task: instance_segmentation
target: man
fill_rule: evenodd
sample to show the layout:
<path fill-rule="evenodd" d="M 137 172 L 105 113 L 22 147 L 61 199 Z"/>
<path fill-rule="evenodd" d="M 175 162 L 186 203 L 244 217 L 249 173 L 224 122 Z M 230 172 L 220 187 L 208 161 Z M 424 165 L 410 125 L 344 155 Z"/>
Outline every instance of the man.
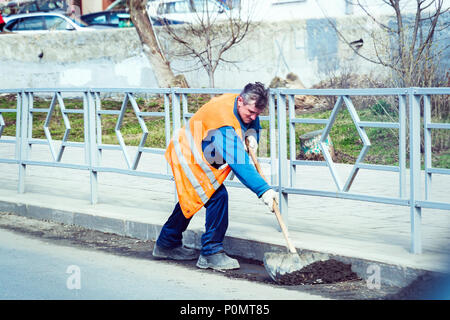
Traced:
<path fill-rule="evenodd" d="M 244 185 L 250 189 L 273 211 L 273 202 L 276 198 L 276 194 L 259 174 L 249 159 L 245 142 L 246 136 L 250 146 L 256 154 L 258 143 L 260 127 L 258 115 L 267 107 L 268 91 L 262 83 L 248 83 L 240 94 L 225 94 L 214 98 L 199 109 L 184 127 L 175 133 L 166 151 L 165 156 L 171 167 L 176 185 L 179 201 L 161 231 L 153 251 L 154 257 L 181 260 L 192 260 L 196 258 L 195 250 L 182 246 L 182 234 L 186 229 L 193 215 L 204 206 L 206 210 L 205 232 L 201 238 L 202 249 L 196 267 L 220 270 L 236 269 L 240 267 L 238 261 L 226 255 L 223 248 L 223 241 L 228 225 L 228 194 L 223 182 L 231 171 L 235 174 Z"/>

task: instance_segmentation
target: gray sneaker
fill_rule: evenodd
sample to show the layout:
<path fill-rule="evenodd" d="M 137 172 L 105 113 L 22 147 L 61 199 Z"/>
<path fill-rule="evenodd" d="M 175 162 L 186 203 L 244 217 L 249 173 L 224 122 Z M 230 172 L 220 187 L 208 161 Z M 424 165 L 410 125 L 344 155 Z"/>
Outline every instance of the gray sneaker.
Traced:
<path fill-rule="evenodd" d="M 211 268 L 215 270 L 220 270 L 218 271 L 226 270 L 239 269 L 240 266 L 237 260 L 229 257 L 224 252 L 220 252 L 215 254 L 206 256 L 202 255 L 199 256 L 196 266 L 203 269 Z"/>
<path fill-rule="evenodd" d="M 157 258 L 165 259 L 180 260 L 192 260 L 196 259 L 198 255 L 194 249 L 190 249 L 183 246 L 181 246 L 170 249 L 163 248 L 155 244 L 153 251 L 153 256 Z"/>

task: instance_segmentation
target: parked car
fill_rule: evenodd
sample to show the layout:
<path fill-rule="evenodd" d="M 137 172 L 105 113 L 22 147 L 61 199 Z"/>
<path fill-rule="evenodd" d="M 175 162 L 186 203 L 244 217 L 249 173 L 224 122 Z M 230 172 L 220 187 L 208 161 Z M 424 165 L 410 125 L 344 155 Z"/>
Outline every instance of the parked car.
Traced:
<path fill-rule="evenodd" d="M 127 0 L 117 0 L 113 2 L 104 10 L 109 11 L 124 10 L 128 11 L 129 9 L 127 5 Z M 155 7 L 161 0 L 147 0 L 147 9 L 150 13 L 151 9 L 151 8 Z"/>
<path fill-rule="evenodd" d="M 104 11 L 86 14 L 81 16 L 81 20 L 85 22 L 87 25 L 94 26 L 99 25 L 113 27 L 132 27 L 133 25 L 132 21 L 131 21 L 129 12 L 123 10 L 121 11 Z"/>
<path fill-rule="evenodd" d="M 3 13 L 5 17 L 17 14 L 21 14 L 39 12 L 50 12 L 64 14 L 67 12 L 68 6 L 65 0 L 35 0 L 33 1 L 11 1 L 6 4 L 2 6 Z"/>
<path fill-rule="evenodd" d="M 131 20 L 130 15 L 128 11 L 103 11 L 101 12 L 97 12 L 84 15 L 80 17 L 87 25 L 95 27 L 97 26 L 120 27 L 118 28 L 127 27 L 133 27 L 134 25 Z M 163 19 L 158 19 L 154 17 L 149 17 L 153 25 L 160 26 L 163 24 L 178 24 L 183 22 L 174 21 L 162 18 Z"/>
<path fill-rule="evenodd" d="M 53 13 L 34 13 L 30 14 L 20 14 L 9 17 L 5 19 L 6 24 L 5 29 L 12 32 L 26 33 L 40 31 L 52 31 L 56 30 L 77 31 L 86 31 L 96 29 L 87 26 L 85 23 L 79 21 L 75 21 L 61 14 Z"/>
<path fill-rule="evenodd" d="M 156 14 L 155 19 L 160 20 L 176 21 L 180 23 L 197 23 L 209 16 L 210 21 L 219 21 L 228 19 L 226 12 L 230 9 L 222 2 L 215 0 L 174 0 L 172 1 L 160 1 L 156 9 Z"/>
<path fill-rule="evenodd" d="M 159 4 L 164 1 L 156 0 L 148 0 L 146 6 L 149 18 L 151 20 L 152 24 L 156 26 L 160 26 L 164 24 L 180 24 L 185 22 L 179 21 L 165 17 L 158 17 L 156 13 L 157 8 Z M 116 12 L 114 11 L 125 12 L 129 12 L 129 8 L 128 8 L 126 0 L 115 0 L 111 5 L 107 7 L 105 11 Z"/>

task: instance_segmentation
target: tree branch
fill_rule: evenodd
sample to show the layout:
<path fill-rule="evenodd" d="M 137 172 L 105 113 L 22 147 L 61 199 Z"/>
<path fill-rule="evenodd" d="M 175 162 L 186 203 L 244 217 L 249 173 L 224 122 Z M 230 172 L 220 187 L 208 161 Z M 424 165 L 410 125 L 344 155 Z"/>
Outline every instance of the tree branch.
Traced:
<path fill-rule="evenodd" d="M 214 73 L 218 66 L 222 62 L 227 62 L 222 57 L 227 51 L 241 42 L 249 32 L 251 23 L 249 18 L 247 21 L 240 19 L 242 11 L 225 11 L 222 15 L 227 15 L 223 22 L 218 21 L 217 15 L 220 13 L 214 12 L 205 1 L 204 5 L 206 12 L 195 11 L 197 22 L 190 24 L 181 25 L 174 28 L 169 25 L 164 25 L 164 29 L 172 40 L 179 44 L 184 49 L 184 53 L 191 56 L 200 61 L 205 70 L 210 78 L 210 85 L 214 86 Z M 239 15 L 236 18 L 235 14 Z"/>

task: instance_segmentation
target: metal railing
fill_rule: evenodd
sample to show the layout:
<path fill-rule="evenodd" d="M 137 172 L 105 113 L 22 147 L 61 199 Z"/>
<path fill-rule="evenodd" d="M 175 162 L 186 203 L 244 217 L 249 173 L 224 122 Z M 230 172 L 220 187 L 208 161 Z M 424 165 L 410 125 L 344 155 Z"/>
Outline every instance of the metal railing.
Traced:
<path fill-rule="evenodd" d="M 411 252 L 422 253 L 421 230 L 421 209 L 426 208 L 450 210 L 450 203 L 430 201 L 430 193 L 433 173 L 450 175 L 450 169 L 433 168 L 431 162 L 431 129 L 450 129 L 450 123 L 432 123 L 430 95 L 450 95 L 450 88 L 399 88 L 395 89 L 304 89 L 300 90 L 284 89 L 270 89 L 268 115 L 259 117 L 261 121 L 269 121 L 269 157 L 261 158 L 261 162 L 270 163 L 272 187 L 279 192 L 280 213 L 288 220 L 288 195 L 305 195 L 348 199 L 410 207 L 411 239 Z M 44 166 L 86 170 L 90 172 L 90 199 L 92 204 L 98 203 L 98 173 L 107 172 L 146 177 L 156 179 L 173 180 L 170 168 L 166 165 L 166 173 L 136 170 L 143 153 L 163 154 L 165 149 L 144 147 L 149 133 L 144 117 L 163 117 L 165 125 L 165 145 L 169 144 L 172 132 L 180 128 L 193 114 L 188 111 L 188 100 L 190 94 L 204 94 L 215 95 L 230 92 L 238 93 L 240 90 L 212 89 L 132 89 L 128 88 L 118 89 L 86 88 L 62 89 L 22 89 L 0 90 L 0 94 L 8 93 L 17 95 L 16 109 L 0 109 L 0 143 L 16 144 L 14 158 L 0 158 L 0 163 L 18 164 L 18 193 L 25 193 L 26 166 Z M 341 178 L 325 143 L 336 120 L 337 115 L 343 107 L 347 109 L 363 144 L 361 151 L 344 183 Z M 372 145 L 365 128 L 385 128 L 399 130 L 398 166 L 368 164 L 363 161 Z M 398 173 L 399 189 L 398 196 L 389 197 L 355 193 L 350 192 L 352 184 L 360 169 L 388 171 Z M 392 122 L 361 121 L 351 98 L 357 96 L 393 96 L 398 98 L 398 121 Z M 323 125 L 319 144 L 325 161 L 296 160 L 296 133 L 295 126 L 299 124 Z M 337 99 L 328 119 L 297 118 L 295 111 L 295 95 L 331 96 Z M 297 188 L 295 179 L 298 166 L 327 166 L 336 186 L 336 191 Z M 143 132 L 135 156 L 131 159 L 121 132 L 122 124 L 129 102 Z M 142 112 L 134 96 L 146 94 L 157 95 L 164 97 L 164 112 Z M 65 129 L 59 150 L 55 150 L 49 125 L 57 103 L 59 104 Z M 102 140 L 102 119 L 104 115 L 117 116 L 115 128 L 118 145 L 104 144 Z M 69 142 L 68 138 L 71 130 L 68 114 L 83 114 L 84 142 Z M 120 151 L 125 160 L 126 168 L 102 165 L 102 150 Z M 62 156 L 67 147 L 84 148 L 85 164 L 62 163 Z M 33 144 L 45 144 L 49 146 L 52 161 L 35 161 L 28 157 Z M 47 113 L 44 125 L 45 140 L 33 139 L 33 116 L 38 113 Z M 120 110 L 102 110 L 102 97 L 106 94 L 124 95 Z M 1 137 L 6 125 L 2 113 L 16 113 L 16 135 L 14 139 Z M 65 107 L 62 93 L 83 96 L 83 106 L 80 110 Z M 421 126 L 424 131 L 425 198 L 421 197 Z M 35 94 L 50 94 L 52 98 L 49 108 L 36 108 L 33 103 Z M 406 185 L 407 143 L 409 133 L 410 188 L 408 195 Z M 225 184 L 236 187 L 244 187 L 240 182 L 227 180 Z M 424 107 L 424 116 L 421 125 L 421 100 Z"/>

